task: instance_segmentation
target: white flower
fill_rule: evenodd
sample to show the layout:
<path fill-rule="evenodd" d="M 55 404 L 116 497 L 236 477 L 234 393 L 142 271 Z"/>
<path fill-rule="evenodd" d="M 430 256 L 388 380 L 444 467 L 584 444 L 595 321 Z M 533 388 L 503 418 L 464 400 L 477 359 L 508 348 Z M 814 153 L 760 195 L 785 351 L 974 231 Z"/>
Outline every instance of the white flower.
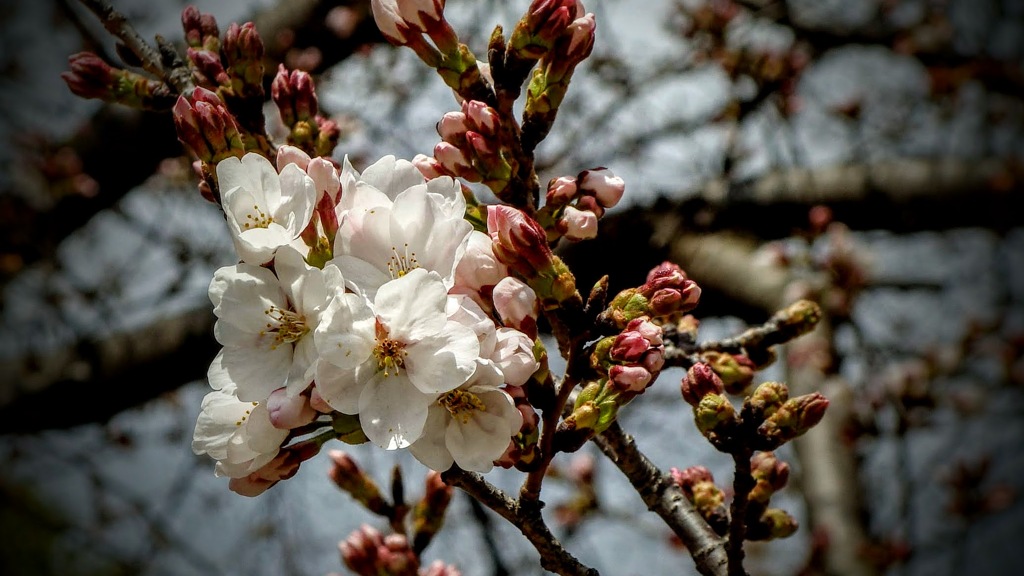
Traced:
<path fill-rule="evenodd" d="M 272 425 L 265 404 L 257 402 L 243 402 L 236 397 L 234 384 L 227 384 L 221 389 L 212 391 L 204 397 L 200 414 L 197 419 L 192 446 L 193 452 L 198 455 L 206 454 L 217 461 L 215 472 L 216 476 L 243 477 L 257 470 L 274 459 L 288 435 L 289 431 L 276 428 Z"/>
<path fill-rule="evenodd" d="M 279 175 L 270 161 L 257 153 L 249 153 L 240 159 L 233 157 L 225 159 L 217 164 L 217 175 L 228 225 L 236 248 L 242 261 L 256 266 L 270 262 L 279 247 L 287 245 L 296 240 L 312 218 L 317 198 L 314 182 L 298 165 L 291 163 L 284 166 Z"/>
<path fill-rule="evenodd" d="M 519 431 L 522 425 L 522 415 L 511 396 L 500 388 L 511 376 L 519 385 L 539 366 L 532 356 L 532 345 L 527 348 L 531 370 L 523 376 L 525 366 L 519 350 L 522 340 L 530 340 L 525 335 L 512 329 L 496 327 L 493 320 L 468 296 L 448 296 L 448 319 L 471 328 L 480 342 L 480 357 L 476 361 L 476 370 L 468 382 L 456 389 L 442 394 L 430 405 L 422 436 L 409 448 L 413 455 L 424 465 L 441 472 L 447 470 L 454 462 L 467 471 L 487 472 L 508 447 L 511 437 Z M 510 369 L 509 375 L 504 373 L 503 366 Z"/>
<path fill-rule="evenodd" d="M 277 275 L 265 268 L 242 263 L 217 270 L 211 283 L 209 293 L 217 319 L 214 336 L 223 347 L 211 365 L 208 374 L 211 386 L 216 389 L 232 383 L 238 386 L 238 396 L 242 401 L 264 400 L 276 389 L 286 385 L 288 394 L 293 396 L 305 390 L 312 381 L 316 370 L 317 356 L 312 334 L 319 322 L 319 317 L 336 292 L 343 291 L 343 280 L 337 268 L 328 265 L 322 270 L 309 266 L 298 252 L 289 246 L 279 250 L 275 263 Z"/>
<path fill-rule="evenodd" d="M 490 361 L 479 360 L 477 372 L 469 383 L 442 395 L 430 405 L 422 435 L 410 448 L 410 452 L 424 465 L 441 473 L 456 463 L 461 469 L 484 473 L 491 470 L 494 461 L 505 452 L 512 436 L 518 433 L 522 425 L 522 417 L 511 396 L 499 388 L 503 378 L 500 370 Z"/>
<path fill-rule="evenodd" d="M 411 162 L 386 156 L 370 166 L 360 175 L 354 171 L 346 158 L 340 178 L 343 191 L 337 207 L 340 225 L 335 241 L 333 262 L 342 272 L 350 288 L 365 295 L 372 300 L 377 289 L 385 283 L 415 269 L 422 269 L 438 272 L 447 290 L 452 287 L 455 266 L 465 251 L 472 225 L 464 219 L 466 205 L 459 183 L 446 176 L 427 181 Z"/>
<path fill-rule="evenodd" d="M 465 383 L 473 373 L 481 349 L 476 335 L 471 329 L 446 317 L 447 290 L 438 273 L 416 268 L 380 287 L 371 303 L 354 294 L 338 294 L 324 312 L 314 336 L 320 356 L 315 384 L 321 397 L 340 413 L 359 414 L 362 427 L 368 438 L 379 446 L 389 450 L 407 447 L 420 436 L 427 414 L 427 408 L 438 396 Z"/>

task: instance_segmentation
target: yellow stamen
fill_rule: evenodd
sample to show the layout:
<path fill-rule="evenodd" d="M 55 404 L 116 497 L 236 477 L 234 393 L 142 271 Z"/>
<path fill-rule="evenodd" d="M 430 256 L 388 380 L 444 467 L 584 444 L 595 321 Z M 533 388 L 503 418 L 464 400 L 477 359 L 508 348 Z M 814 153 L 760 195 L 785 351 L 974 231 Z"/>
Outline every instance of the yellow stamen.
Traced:
<path fill-rule="evenodd" d="M 473 411 L 486 411 L 486 406 L 480 398 L 471 392 L 456 389 L 445 394 L 438 400 L 438 404 L 448 410 L 452 417 L 460 420 L 462 424 L 467 424 L 472 417 Z"/>

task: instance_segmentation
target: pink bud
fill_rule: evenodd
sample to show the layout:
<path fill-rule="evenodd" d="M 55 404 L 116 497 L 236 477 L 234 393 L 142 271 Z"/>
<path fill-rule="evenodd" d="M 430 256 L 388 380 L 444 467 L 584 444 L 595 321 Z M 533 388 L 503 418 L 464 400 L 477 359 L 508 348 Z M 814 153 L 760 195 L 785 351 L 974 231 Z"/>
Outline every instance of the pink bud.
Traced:
<path fill-rule="evenodd" d="M 436 125 L 436 129 L 442 140 L 451 144 L 458 146 L 462 145 L 465 141 L 465 134 L 468 128 L 466 115 L 461 112 L 452 112 L 445 113 Z"/>
<path fill-rule="evenodd" d="M 710 394 L 721 394 L 724 390 L 724 386 L 719 377 L 707 364 L 699 362 L 690 367 L 681 380 L 681 390 L 685 401 L 693 406 L 697 406 L 703 397 Z"/>
<path fill-rule="evenodd" d="M 614 175 L 609 169 L 602 167 L 581 172 L 579 176 L 579 189 L 594 196 L 603 207 L 610 208 L 616 205 L 623 195 L 625 184 L 623 179 Z"/>
<path fill-rule="evenodd" d="M 422 154 L 417 154 L 411 161 L 412 163 L 426 179 L 430 180 L 443 175 L 449 175 L 441 164 L 433 157 Z"/>
<path fill-rule="evenodd" d="M 311 159 L 309 155 L 300 148 L 289 145 L 283 145 L 277 149 L 276 168 L 279 173 L 289 164 L 294 164 L 304 171 L 306 171 Z"/>
<path fill-rule="evenodd" d="M 567 28 L 568 33 L 571 34 L 571 39 L 566 52 L 568 59 L 574 62 L 579 62 L 591 54 L 595 39 L 596 22 L 593 13 L 589 13 L 584 16 L 578 18 L 571 23 Z"/>
<path fill-rule="evenodd" d="M 97 55 L 90 52 L 80 52 L 70 56 L 68 60 L 71 70 L 60 74 L 73 93 L 84 98 L 102 98 L 111 95 L 116 75 L 116 71 Z"/>
<path fill-rule="evenodd" d="M 324 194 L 331 199 L 332 206 L 337 204 L 341 186 L 339 173 L 333 162 L 326 158 L 318 157 L 311 160 L 306 170 L 308 174 L 313 181 L 316 188 L 318 196 Z"/>
<path fill-rule="evenodd" d="M 289 430 L 297 428 L 313 421 L 318 413 L 310 407 L 308 397 L 301 395 L 289 397 L 286 389 L 282 387 L 271 393 L 267 400 L 267 408 L 270 415 L 270 420 L 275 428 Z"/>
<path fill-rule="evenodd" d="M 647 370 L 641 366 L 633 366 L 613 365 L 609 370 L 609 380 L 614 384 L 617 389 L 624 391 L 638 393 L 643 392 L 652 381 L 652 374 Z"/>
<path fill-rule="evenodd" d="M 645 317 L 640 317 L 632 320 L 626 325 L 626 330 L 637 331 L 653 345 L 659 345 L 663 343 L 663 331 L 660 325 L 655 324 Z"/>
<path fill-rule="evenodd" d="M 496 111 L 483 102 L 474 100 L 463 102 L 462 109 L 464 114 L 474 125 L 477 132 L 492 134 L 498 126 L 498 116 Z"/>
<path fill-rule="evenodd" d="M 491 358 L 502 371 L 505 384 L 514 387 L 520 386 L 526 382 L 540 366 L 533 353 L 533 339 L 522 332 L 511 328 L 501 327 L 496 331 L 497 341 L 495 350 Z"/>
<path fill-rule="evenodd" d="M 495 285 L 492 294 L 495 309 L 504 325 L 521 330 L 527 333 L 536 333 L 536 321 L 539 315 L 539 304 L 535 291 L 522 281 L 514 277 L 506 276 Z"/>
<path fill-rule="evenodd" d="M 579 210 L 572 206 L 566 206 L 558 223 L 559 230 L 560 228 L 567 239 L 575 241 L 591 239 L 597 236 L 598 222 L 597 215 L 592 212 Z"/>
<path fill-rule="evenodd" d="M 472 170 L 470 162 L 459 148 L 447 142 L 439 142 L 434 149 L 434 156 L 447 172 L 464 177 L 465 174 L 472 174 L 476 172 Z M 479 175 L 476 179 L 479 180 Z"/>
<path fill-rule="evenodd" d="M 577 193 L 577 180 L 574 178 L 563 176 L 549 180 L 546 196 L 546 203 L 556 206 L 566 205 L 574 199 Z"/>
<path fill-rule="evenodd" d="M 554 256 L 547 242 L 546 232 L 540 224 L 520 210 L 506 205 L 489 205 L 487 219 L 488 232 L 492 239 L 494 253 L 498 260 L 513 268 L 522 276 L 526 278 L 536 277 L 540 271 L 546 271 L 553 266 Z"/>
<path fill-rule="evenodd" d="M 638 332 L 628 330 L 621 333 L 616 337 L 614 342 L 610 351 L 610 355 L 613 360 L 629 362 L 635 362 L 641 359 L 651 346 L 650 342 Z"/>

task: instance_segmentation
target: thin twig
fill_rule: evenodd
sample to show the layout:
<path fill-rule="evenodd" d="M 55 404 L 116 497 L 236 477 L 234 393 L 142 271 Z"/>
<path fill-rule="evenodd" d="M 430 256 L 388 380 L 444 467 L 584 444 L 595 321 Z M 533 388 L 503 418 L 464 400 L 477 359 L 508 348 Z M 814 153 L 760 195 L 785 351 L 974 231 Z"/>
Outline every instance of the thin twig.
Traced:
<path fill-rule="evenodd" d="M 138 57 L 142 64 L 143 69 L 166 82 L 180 93 L 184 93 L 190 90 L 192 86 L 191 76 L 187 68 L 165 68 L 158 50 L 152 46 L 140 35 L 123 14 L 114 9 L 112 5 L 105 0 L 78 0 L 98 17 L 106 30 L 119 40 Z"/>
<path fill-rule="evenodd" d="M 453 467 L 442 475 L 442 479 L 449 485 L 456 486 L 518 528 L 539 553 L 541 565 L 544 569 L 564 576 L 600 576 L 598 571 L 583 564 L 566 550 L 550 531 L 540 513 L 540 505 L 520 505 L 501 490 L 488 482 L 480 475 Z"/>
<path fill-rule="evenodd" d="M 733 454 L 734 466 L 734 478 L 733 482 L 734 494 L 730 509 L 730 523 L 729 527 L 727 553 L 729 561 L 729 576 L 748 576 L 743 566 L 744 556 L 744 542 L 746 535 L 746 516 L 749 493 L 755 484 L 751 471 L 751 453 L 745 449 Z"/>
<path fill-rule="evenodd" d="M 681 540 L 690 552 L 698 571 L 705 576 L 726 576 L 728 563 L 725 540 L 716 534 L 686 498 L 680 486 L 673 481 L 670 475 L 663 472 L 638 449 L 632 437 L 623 432 L 618 423 L 614 423 L 605 431 L 592 439 L 602 452 L 624 473 L 649 509 L 659 515 Z"/>

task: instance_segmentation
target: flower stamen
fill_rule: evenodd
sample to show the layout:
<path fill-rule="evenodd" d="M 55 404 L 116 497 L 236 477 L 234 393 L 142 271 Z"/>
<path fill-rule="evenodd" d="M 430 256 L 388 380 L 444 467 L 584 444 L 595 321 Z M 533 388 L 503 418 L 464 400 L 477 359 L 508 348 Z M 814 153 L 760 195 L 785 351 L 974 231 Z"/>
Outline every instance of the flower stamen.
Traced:
<path fill-rule="evenodd" d="M 456 389 L 445 394 L 438 400 L 438 404 L 448 410 L 452 417 L 460 420 L 462 424 L 467 424 L 472 417 L 473 411 L 486 411 L 486 406 L 482 400 L 473 393 L 463 390 Z"/>
<path fill-rule="evenodd" d="M 399 253 L 397 247 L 391 246 L 392 255 L 387 264 L 388 272 L 392 279 L 403 277 L 409 272 L 414 269 L 419 268 L 419 264 L 415 252 L 410 252 L 408 243 L 403 245 L 404 251 L 404 255 Z"/>
<path fill-rule="evenodd" d="M 305 317 L 295 311 L 284 309 L 272 305 L 264 311 L 271 321 L 266 323 L 266 330 L 261 331 L 261 335 L 269 333 L 274 334 L 274 343 L 270 346 L 272 350 L 284 343 L 294 343 L 303 337 L 309 330 Z"/>
<path fill-rule="evenodd" d="M 257 228 L 268 228 L 270 224 L 274 222 L 273 216 L 267 214 L 260 209 L 258 205 L 253 205 L 253 210 L 255 211 L 255 215 L 250 213 L 246 215 L 246 222 L 243 223 L 243 228 L 247 230 Z"/>
<path fill-rule="evenodd" d="M 373 353 L 377 360 L 379 370 L 383 371 L 385 377 L 398 374 L 405 364 L 405 357 L 408 353 L 405 349 L 405 344 L 397 340 L 389 338 L 387 329 L 378 323 L 377 328 L 376 347 L 374 348 Z"/>

